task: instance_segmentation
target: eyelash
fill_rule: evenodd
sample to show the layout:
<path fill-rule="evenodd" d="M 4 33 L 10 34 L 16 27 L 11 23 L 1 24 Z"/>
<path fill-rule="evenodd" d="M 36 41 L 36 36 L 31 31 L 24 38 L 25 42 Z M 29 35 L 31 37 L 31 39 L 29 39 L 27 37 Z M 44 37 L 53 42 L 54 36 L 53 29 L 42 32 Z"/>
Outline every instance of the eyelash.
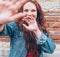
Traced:
<path fill-rule="evenodd" d="M 28 12 L 28 10 L 25 10 L 23 11 Z"/>
<path fill-rule="evenodd" d="M 37 10 L 32 10 L 32 12 L 35 12 Z"/>

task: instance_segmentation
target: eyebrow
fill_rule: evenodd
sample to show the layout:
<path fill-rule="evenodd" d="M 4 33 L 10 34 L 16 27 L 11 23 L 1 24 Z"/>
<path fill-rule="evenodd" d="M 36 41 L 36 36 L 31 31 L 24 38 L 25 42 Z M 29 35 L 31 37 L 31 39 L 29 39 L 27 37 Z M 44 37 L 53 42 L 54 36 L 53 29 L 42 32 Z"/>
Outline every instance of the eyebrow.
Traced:
<path fill-rule="evenodd" d="M 27 10 L 29 9 L 25 9 L 23 10 Z M 35 10 L 37 9 L 33 9 L 31 10 Z"/>

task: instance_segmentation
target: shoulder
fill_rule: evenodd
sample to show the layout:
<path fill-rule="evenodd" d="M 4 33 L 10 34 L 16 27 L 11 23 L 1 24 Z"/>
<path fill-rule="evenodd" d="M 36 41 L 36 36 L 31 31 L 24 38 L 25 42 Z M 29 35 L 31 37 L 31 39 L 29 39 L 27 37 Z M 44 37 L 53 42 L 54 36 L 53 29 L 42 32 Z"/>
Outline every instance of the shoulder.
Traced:
<path fill-rule="evenodd" d="M 5 30 L 6 28 L 7 32 L 10 36 L 14 34 L 15 26 L 16 28 L 16 23 L 14 22 L 10 22 L 12 23 L 9 23 L 5 25 Z"/>
<path fill-rule="evenodd" d="M 16 24 L 15 22 L 11 22 L 11 23 L 6 24 L 7 27 L 13 28 L 17 25 Z"/>
<path fill-rule="evenodd" d="M 16 22 L 12 22 L 7 24 L 6 25 L 7 31 L 10 36 L 17 34 L 19 34 L 21 31 L 21 29 Z"/>

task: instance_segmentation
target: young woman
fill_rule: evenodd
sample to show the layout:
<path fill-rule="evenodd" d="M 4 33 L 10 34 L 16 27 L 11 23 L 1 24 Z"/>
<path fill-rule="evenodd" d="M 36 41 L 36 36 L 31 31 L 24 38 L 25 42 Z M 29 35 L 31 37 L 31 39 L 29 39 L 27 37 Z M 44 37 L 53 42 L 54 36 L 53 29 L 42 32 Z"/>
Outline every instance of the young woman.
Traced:
<path fill-rule="evenodd" d="M 5 25 L 4 29 L 0 32 L 0 35 L 9 35 L 10 37 L 10 47 L 11 45 L 10 50 L 10 56 L 8 57 L 43 57 L 43 52 L 47 53 L 51 53 L 50 54 L 54 52 L 55 48 L 55 45 L 53 41 L 49 36 L 46 30 L 45 21 L 45 19 L 40 6 L 37 1 L 32 1 L 30 0 L 30 1 L 26 3 L 22 6 L 23 7 L 19 9 L 18 12 L 22 12 L 26 15 L 24 17 L 19 20 L 15 23 L 13 23 Z"/>

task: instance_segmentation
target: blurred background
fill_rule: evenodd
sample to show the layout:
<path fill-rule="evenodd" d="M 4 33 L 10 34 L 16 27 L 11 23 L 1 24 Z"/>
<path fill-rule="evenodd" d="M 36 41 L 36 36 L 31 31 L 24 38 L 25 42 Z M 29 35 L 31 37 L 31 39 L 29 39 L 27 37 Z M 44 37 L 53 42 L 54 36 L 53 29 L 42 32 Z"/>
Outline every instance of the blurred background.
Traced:
<path fill-rule="evenodd" d="M 37 0 L 41 6 L 45 16 L 46 20 L 47 28 L 49 32 L 50 36 L 54 41 L 56 45 L 56 49 L 54 53 L 51 55 L 52 54 L 48 54 L 44 53 L 44 57 L 59 57 L 60 53 L 60 0 Z M 8 36 L 0 36 L 0 57 L 8 57 L 10 48 L 10 41 Z"/>

